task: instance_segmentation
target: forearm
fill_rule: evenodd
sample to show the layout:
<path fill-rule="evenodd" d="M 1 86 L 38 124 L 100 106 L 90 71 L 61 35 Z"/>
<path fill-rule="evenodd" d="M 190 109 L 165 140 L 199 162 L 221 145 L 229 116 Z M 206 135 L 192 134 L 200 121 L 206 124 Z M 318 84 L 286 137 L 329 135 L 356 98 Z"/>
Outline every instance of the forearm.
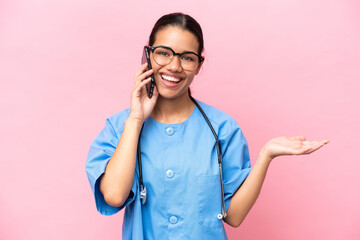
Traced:
<path fill-rule="evenodd" d="M 143 122 L 129 118 L 125 122 L 124 129 L 119 142 L 115 151 L 108 163 L 103 176 L 100 182 L 100 190 L 103 194 L 106 202 L 113 206 L 121 206 L 129 195 L 133 182 L 134 175 L 136 163 L 137 146 L 138 140 L 142 125 Z"/>
<path fill-rule="evenodd" d="M 271 139 L 261 150 L 252 170 L 247 178 L 239 189 L 235 193 L 231 199 L 230 205 L 227 212 L 228 216 L 224 220 L 232 226 L 239 226 L 246 216 L 254 204 L 261 190 L 269 165 L 273 158 L 284 155 L 298 155 L 309 154 L 317 150 L 329 142 L 329 140 L 315 141 L 306 141 L 305 136 L 297 136 L 293 137 L 280 137 Z"/>
<path fill-rule="evenodd" d="M 230 225 L 236 227 L 240 225 L 254 204 L 258 197 L 260 193 L 271 160 L 264 147 L 260 152 L 256 161 L 250 173 L 244 182 L 241 186 L 235 193 L 231 199 L 230 205 L 227 212 L 227 216 L 224 221 Z"/>

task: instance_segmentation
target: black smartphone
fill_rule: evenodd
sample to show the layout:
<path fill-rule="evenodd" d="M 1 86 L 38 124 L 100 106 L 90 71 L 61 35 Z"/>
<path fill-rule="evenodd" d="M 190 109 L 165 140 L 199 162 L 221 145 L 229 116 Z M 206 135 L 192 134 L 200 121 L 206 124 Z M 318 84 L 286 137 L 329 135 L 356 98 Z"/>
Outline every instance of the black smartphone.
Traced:
<path fill-rule="evenodd" d="M 143 64 L 147 62 L 148 64 L 147 70 L 148 70 L 152 69 L 150 59 L 150 51 L 149 47 L 145 46 L 144 45 L 144 49 L 141 64 Z M 146 87 L 149 99 L 150 98 L 152 97 L 155 84 L 155 82 L 153 74 L 151 76 L 151 81 Z"/>

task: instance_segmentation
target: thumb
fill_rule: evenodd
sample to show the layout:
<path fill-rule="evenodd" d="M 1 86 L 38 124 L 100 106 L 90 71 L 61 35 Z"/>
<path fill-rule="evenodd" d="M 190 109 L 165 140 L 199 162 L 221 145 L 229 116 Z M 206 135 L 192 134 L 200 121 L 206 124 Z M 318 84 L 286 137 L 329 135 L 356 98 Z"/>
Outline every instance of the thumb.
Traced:
<path fill-rule="evenodd" d="M 159 95 L 159 93 L 156 86 L 154 86 L 153 93 L 151 100 L 155 102 L 156 102 Z"/>

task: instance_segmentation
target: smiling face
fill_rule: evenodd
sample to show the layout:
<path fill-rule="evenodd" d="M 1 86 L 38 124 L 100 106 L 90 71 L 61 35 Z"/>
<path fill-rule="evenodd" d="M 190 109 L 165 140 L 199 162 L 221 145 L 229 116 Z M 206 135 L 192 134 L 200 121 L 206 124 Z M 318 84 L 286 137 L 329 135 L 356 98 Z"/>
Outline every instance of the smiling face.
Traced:
<path fill-rule="evenodd" d="M 187 97 L 188 92 L 188 88 L 199 71 L 201 67 L 201 62 L 195 70 L 189 71 L 182 68 L 179 56 L 174 56 L 173 60 L 169 64 L 162 66 L 158 64 L 151 58 L 151 62 L 154 73 L 155 80 L 157 88 L 161 97 L 171 99 L 175 99 L 181 97 Z M 179 54 L 185 51 L 198 52 L 199 44 L 195 35 L 192 33 L 177 26 L 168 26 L 158 31 L 155 36 L 155 41 L 153 45 L 155 47 L 160 45 L 169 47 Z"/>

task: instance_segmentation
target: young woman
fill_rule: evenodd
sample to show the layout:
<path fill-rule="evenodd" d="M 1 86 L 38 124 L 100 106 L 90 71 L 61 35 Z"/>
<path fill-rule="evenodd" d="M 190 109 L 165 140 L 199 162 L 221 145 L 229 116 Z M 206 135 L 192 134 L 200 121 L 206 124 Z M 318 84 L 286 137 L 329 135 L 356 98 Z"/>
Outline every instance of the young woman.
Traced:
<path fill-rule="evenodd" d="M 189 87 L 202 66 L 203 37 L 200 25 L 190 16 L 180 13 L 173 13 L 161 17 L 154 26 L 149 39 L 150 57 L 152 70 L 147 70 L 147 64 L 142 65 L 136 74 L 134 88 L 131 94 L 131 107 L 108 118 L 104 128 L 91 145 L 86 166 L 88 176 L 95 198 L 98 211 L 106 215 L 111 215 L 126 207 L 123 224 L 123 239 L 227 239 L 223 221 L 232 226 L 239 226 L 255 202 L 260 192 L 270 162 L 276 157 L 282 155 L 299 155 L 314 152 L 329 141 L 306 141 L 305 137 L 281 137 L 272 139 L 262 148 L 253 167 L 251 169 L 247 142 L 237 123 L 228 115 L 215 108 L 191 98 Z M 150 83 L 152 73 L 156 84 L 152 98 L 148 97 L 146 85 Z"/>

